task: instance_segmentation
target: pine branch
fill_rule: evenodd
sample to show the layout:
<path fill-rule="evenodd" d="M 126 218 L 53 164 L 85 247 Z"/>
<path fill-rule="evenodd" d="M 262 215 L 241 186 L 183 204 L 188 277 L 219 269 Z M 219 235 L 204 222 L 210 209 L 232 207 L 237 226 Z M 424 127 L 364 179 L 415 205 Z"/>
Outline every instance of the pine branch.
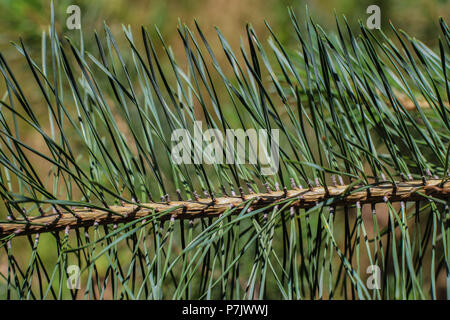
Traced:
<path fill-rule="evenodd" d="M 0 236 L 6 236 L 10 234 L 21 235 L 49 232 L 93 226 L 95 224 L 102 225 L 123 223 L 169 211 L 169 214 L 160 216 L 160 220 L 167 220 L 172 217 L 176 219 L 190 219 L 216 217 L 226 212 L 230 208 L 239 207 L 246 202 L 250 201 L 249 211 L 261 208 L 269 208 L 283 202 L 290 202 L 288 207 L 305 208 L 312 208 L 320 202 L 327 202 L 327 205 L 336 205 L 347 206 L 358 203 L 363 204 L 369 203 L 418 201 L 430 198 L 448 200 L 450 196 L 450 182 L 443 183 L 439 180 L 429 180 L 424 183 L 420 181 L 413 181 L 397 182 L 395 186 L 391 183 L 383 183 L 373 186 L 368 186 L 363 190 L 352 191 L 352 189 L 361 189 L 361 187 L 353 186 L 328 186 L 327 190 L 321 186 L 310 189 L 296 189 L 281 191 L 272 191 L 268 193 L 255 193 L 234 197 L 200 198 L 194 201 L 171 201 L 164 203 L 147 203 L 140 205 L 123 204 L 122 206 L 110 206 L 107 211 L 91 209 L 74 209 L 71 213 L 60 211 L 60 214 L 47 215 L 28 220 L 19 220 L 9 223 L 0 223 Z"/>
<path fill-rule="evenodd" d="M 0 273 L 0 290 L 5 282 L 8 297 L 33 298 L 76 296 L 72 290 L 63 288 L 67 265 L 76 263 L 87 278 L 85 298 L 103 297 L 111 284 L 113 299 L 212 298 L 248 299 L 272 297 L 288 299 L 348 297 L 356 298 L 436 298 L 440 273 L 450 279 L 450 218 L 449 199 L 450 121 L 448 77 L 449 28 L 441 18 L 442 36 L 438 53 L 392 27 L 392 40 L 382 31 L 369 30 L 361 25 L 360 34 L 354 35 L 346 20 L 344 29 L 337 19 L 337 35 L 328 35 L 308 17 L 303 29 L 291 9 L 289 13 L 298 42 L 293 51 L 285 48 L 267 23 L 271 36 L 266 47 L 249 24 L 247 28 L 247 41 L 235 53 L 219 30 L 220 51 L 226 55 L 221 60 L 196 23 L 196 33 L 181 24 L 178 30 L 186 53 L 181 64 L 157 29 L 158 43 L 142 28 L 142 47 L 135 41 L 130 28 L 124 28 L 125 43 L 118 42 L 105 24 L 105 39 L 96 32 L 94 44 L 87 39 L 60 41 L 52 17 L 49 38 L 43 33 L 41 64 L 22 42 L 16 45 L 30 76 L 27 82 L 18 81 L 6 59 L 0 53 L 0 72 L 6 91 L 0 102 L 0 195 L 5 209 L 0 212 L 0 248 L 7 250 L 8 274 Z M 248 162 L 261 148 L 255 141 L 238 141 L 244 151 L 240 161 L 213 161 L 207 150 L 208 138 L 192 139 L 199 126 L 223 136 L 230 129 L 278 132 L 280 140 L 269 145 L 279 147 L 275 174 L 265 175 L 261 169 L 269 165 L 262 157 Z M 386 274 L 380 291 L 368 291 L 364 277 L 365 265 L 378 265 Z M 187 158 L 176 162 L 172 153 L 177 145 L 173 134 L 180 129 L 192 149 L 183 153 Z M 56 247 L 40 245 L 43 232 L 56 242 Z M 370 204 L 373 215 L 363 215 L 362 204 Z M 30 241 L 30 248 L 19 247 L 24 239 Z M 30 238 L 17 235 L 37 234 L 34 242 Z M 44 265 L 39 255 L 44 249 L 46 256 Z M 168 197 L 177 190 L 177 202 Z M 28 264 L 24 263 L 28 250 L 31 254 Z"/>

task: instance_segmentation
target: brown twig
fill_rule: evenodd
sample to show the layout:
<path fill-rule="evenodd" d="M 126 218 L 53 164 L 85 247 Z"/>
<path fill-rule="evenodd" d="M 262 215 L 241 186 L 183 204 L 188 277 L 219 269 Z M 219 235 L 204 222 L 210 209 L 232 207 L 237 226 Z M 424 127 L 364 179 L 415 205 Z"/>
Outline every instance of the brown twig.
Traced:
<path fill-rule="evenodd" d="M 309 208 L 324 200 L 333 199 L 333 205 L 349 205 L 357 203 L 369 203 L 409 201 L 423 200 L 427 197 L 448 200 L 450 196 L 450 181 L 441 185 L 441 180 L 428 180 L 425 184 L 421 181 L 410 181 L 393 183 L 384 183 L 377 185 L 373 185 L 368 188 L 354 187 L 350 191 L 347 185 L 337 186 L 327 186 L 328 193 L 323 186 L 310 189 L 297 189 L 274 191 L 267 193 L 253 193 L 239 197 L 200 198 L 194 201 L 173 201 L 162 203 L 149 203 L 138 205 L 125 204 L 121 206 L 110 206 L 108 210 L 112 210 L 117 215 L 107 211 L 92 209 L 74 209 L 76 216 L 71 213 L 67 212 L 30 218 L 29 221 L 23 220 L 16 220 L 6 223 L 0 223 L 0 237 L 12 234 L 20 235 L 37 233 L 50 232 L 72 228 L 89 227 L 95 224 L 103 225 L 123 223 L 159 213 L 173 209 L 159 219 L 166 220 L 172 217 L 178 219 L 191 219 L 205 217 L 213 217 L 221 215 L 229 208 L 240 206 L 243 202 L 251 200 L 250 210 L 254 210 L 286 200 L 293 200 L 290 207 Z"/>

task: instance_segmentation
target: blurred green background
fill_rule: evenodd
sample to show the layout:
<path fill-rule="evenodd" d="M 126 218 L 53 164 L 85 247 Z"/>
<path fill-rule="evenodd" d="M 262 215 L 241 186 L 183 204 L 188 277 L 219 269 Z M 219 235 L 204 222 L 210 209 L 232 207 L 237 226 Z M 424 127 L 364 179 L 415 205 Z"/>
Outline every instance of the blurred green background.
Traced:
<path fill-rule="evenodd" d="M 344 14 L 353 30 L 358 35 L 359 26 L 358 20 L 365 24 L 369 16 L 366 12 L 367 6 L 375 4 L 380 7 L 382 30 L 388 34 L 392 33 L 389 26 L 390 20 L 398 28 L 417 38 L 433 48 L 437 46 L 440 34 L 439 18 L 443 17 L 447 23 L 450 11 L 450 0 L 263 0 L 96 0 L 54 0 L 56 26 L 60 39 L 70 37 L 78 47 L 80 31 L 66 28 L 66 20 L 71 15 L 66 12 L 69 5 L 78 5 L 81 10 L 81 23 L 86 50 L 97 56 L 98 49 L 94 39 L 94 30 L 99 33 L 100 39 L 104 39 L 103 23 L 107 23 L 116 39 L 126 62 L 130 62 L 131 57 L 128 44 L 122 30 L 123 25 L 131 27 L 138 49 L 142 49 L 141 26 L 145 26 L 155 41 L 156 49 L 164 68 L 170 68 L 169 64 L 155 30 L 157 26 L 167 45 L 171 47 L 180 66 L 185 67 L 185 50 L 176 28 L 180 20 L 195 31 L 194 18 L 198 22 L 222 66 L 229 65 L 224 54 L 214 27 L 218 27 L 236 53 L 239 53 L 240 41 L 246 42 L 245 25 L 250 22 L 263 44 L 269 36 L 269 32 L 265 24 L 266 20 L 287 50 L 297 50 L 299 45 L 286 8 L 293 8 L 302 25 L 305 18 L 307 7 L 313 20 L 329 33 L 336 31 L 335 12 L 340 20 Z M 41 41 L 43 32 L 47 33 L 47 47 L 51 12 L 51 0 L 0 0 L 0 50 L 21 85 L 28 88 L 27 97 L 37 112 L 47 113 L 46 107 L 23 56 L 10 44 L 22 38 L 28 51 L 36 61 L 41 62 Z M 5 87 L 0 83 L 0 94 L 5 93 Z M 228 68 L 225 73 L 232 71 Z"/>
<path fill-rule="evenodd" d="M 334 10 L 339 15 L 345 15 L 356 30 L 358 18 L 365 22 L 368 16 L 365 9 L 370 5 L 377 4 L 381 9 L 382 28 L 387 29 L 390 20 L 398 27 L 407 31 L 429 45 L 436 45 L 439 32 L 438 19 L 441 15 L 446 21 L 450 12 L 450 1 L 446 0 L 266 0 L 114 0 L 55 0 L 56 19 L 64 35 L 70 36 L 76 31 L 66 30 L 65 20 L 68 16 L 66 10 L 69 5 L 77 5 L 81 8 L 82 26 L 88 37 L 94 29 L 102 29 L 103 20 L 107 22 L 113 30 L 121 29 L 121 24 L 129 24 L 136 30 L 142 25 L 149 27 L 157 25 L 163 35 L 172 46 L 181 48 L 178 38 L 176 27 L 178 19 L 191 26 L 196 18 L 204 29 L 205 34 L 213 39 L 215 32 L 213 26 L 218 26 L 232 44 L 239 45 L 239 35 L 243 35 L 246 22 L 250 22 L 261 37 L 267 36 L 268 32 L 263 21 L 267 20 L 286 44 L 295 40 L 287 13 L 287 6 L 293 7 L 299 17 L 304 17 L 306 5 L 316 21 L 326 30 L 334 27 Z M 9 41 L 23 37 L 28 44 L 39 43 L 42 30 L 47 30 L 50 20 L 50 0 L 0 0 L 0 50 L 9 52 Z"/>
<path fill-rule="evenodd" d="M 139 46 L 140 44 L 140 26 L 145 26 L 155 40 L 156 39 L 155 24 L 172 50 L 176 58 L 182 60 L 185 56 L 184 47 L 176 29 L 179 20 L 194 29 L 194 18 L 198 21 L 206 37 L 216 52 L 219 63 L 228 64 L 222 50 L 214 26 L 218 27 L 230 44 L 234 51 L 238 52 L 241 39 L 245 39 L 245 25 L 250 22 L 262 42 L 269 37 L 269 32 L 265 24 L 265 20 L 269 23 L 279 39 L 288 50 L 297 50 L 298 42 L 287 12 L 287 7 L 292 7 L 300 21 L 304 20 L 307 7 L 314 20 L 328 33 L 335 31 L 335 12 L 340 19 L 345 15 L 354 32 L 358 34 L 359 20 L 365 24 L 369 16 L 366 12 L 367 6 L 375 4 L 380 7 L 382 31 L 390 33 L 389 22 L 432 47 L 436 47 L 440 36 L 439 17 L 443 17 L 448 22 L 450 10 L 450 0 L 444 0 L 263 0 L 96 0 L 54 0 L 56 26 L 61 39 L 66 36 L 79 43 L 79 30 L 69 30 L 66 26 L 66 20 L 69 16 L 66 11 L 69 5 L 78 5 L 81 10 L 81 23 L 85 44 L 85 49 L 96 55 L 98 51 L 94 39 L 94 30 L 98 31 L 101 38 L 104 36 L 103 23 L 107 22 L 122 49 L 125 59 L 129 58 L 126 40 L 122 30 L 122 25 L 130 25 Z M 11 44 L 22 38 L 28 50 L 37 61 L 41 61 L 41 38 L 44 31 L 48 33 L 50 21 L 50 0 L 0 0 L 0 51 L 21 83 L 26 87 L 28 83 L 35 85 L 34 80 L 29 74 L 24 58 Z M 29 100 L 39 105 L 42 101 L 41 95 L 30 92 Z M 158 54 L 164 55 L 160 42 L 156 41 Z M 162 59 L 162 64 L 168 64 L 168 59 Z"/>

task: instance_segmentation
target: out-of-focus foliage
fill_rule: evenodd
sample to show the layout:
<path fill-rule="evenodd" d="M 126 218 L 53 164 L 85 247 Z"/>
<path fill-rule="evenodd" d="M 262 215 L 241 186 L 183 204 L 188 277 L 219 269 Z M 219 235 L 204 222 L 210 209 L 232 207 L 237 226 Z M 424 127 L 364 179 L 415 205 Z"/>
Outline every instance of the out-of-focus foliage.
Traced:
<path fill-rule="evenodd" d="M 57 0 L 55 4 L 57 27 L 59 22 L 60 31 L 70 34 L 74 31 L 67 30 L 63 23 L 68 15 L 65 11 L 69 5 L 78 5 L 81 9 L 83 30 L 88 31 L 101 29 L 105 20 L 113 28 L 120 28 L 120 24 L 131 24 L 134 30 L 142 25 L 148 26 L 157 25 L 169 43 L 175 46 L 177 32 L 174 27 L 179 19 L 188 24 L 193 24 L 193 19 L 197 19 L 203 25 L 208 26 L 205 30 L 205 35 L 214 34 L 214 26 L 218 26 L 226 37 L 233 36 L 230 40 L 232 45 L 239 42 L 238 34 L 243 35 L 245 22 L 251 22 L 256 32 L 261 36 L 268 35 L 268 31 L 264 26 L 264 19 L 277 28 L 277 32 L 283 43 L 295 41 L 295 37 L 290 28 L 289 21 L 286 17 L 286 7 L 291 6 L 299 17 L 305 17 L 305 9 L 307 5 L 316 22 L 326 28 L 334 28 L 334 12 L 345 15 L 353 28 L 357 29 L 357 20 L 367 21 L 366 8 L 370 5 L 378 5 L 381 9 L 382 26 L 387 27 L 390 20 L 400 29 L 404 29 L 429 45 L 436 45 L 438 33 L 438 17 L 448 18 L 450 10 L 450 2 L 446 0 L 324 0 L 263 0 L 165 0 L 161 1 L 133 0 Z M 41 32 L 47 28 L 50 15 L 49 0 L 1 0 L 0 5 L 0 49 L 4 49 L 12 39 L 22 36 L 29 44 L 31 40 L 39 43 Z M 182 49 L 181 43 L 178 48 Z"/>
<path fill-rule="evenodd" d="M 194 18 L 198 21 L 216 54 L 220 63 L 226 62 L 226 57 L 220 49 L 220 43 L 214 27 L 217 26 L 233 48 L 239 48 L 241 37 L 245 37 L 245 23 L 250 23 L 260 39 L 265 39 L 270 35 L 264 21 L 268 21 L 277 34 L 278 39 L 289 48 L 296 49 L 297 40 L 287 16 L 287 7 L 291 7 L 300 20 L 304 20 L 307 7 L 314 21 L 330 32 L 336 31 L 334 13 L 346 16 L 353 31 L 359 31 L 358 19 L 365 23 L 369 15 L 365 12 L 368 6 L 375 4 L 381 8 L 381 16 L 382 30 L 389 30 L 389 20 L 399 29 L 403 29 L 431 47 L 436 47 L 439 34 L 438 20 L 441 15 L 447 22 L 450 10 L 450 1 L 444 0 L 431 1 L 427 0 L 295 0 L 160 0 L 153 1 L 141 0 L 58 0 L 54 1 L 56 30 L 63 37 L 78 38 L 78 30 L 67 30 L 66 23 L 68 5 L 78 5 L 81 10 L 81 24 L 85 37 L 84 42 L 87 49 L 95 44 L 93 31 L 97 30 L 102 33 L 104 22 L 108 24 L 114 34 L 121 33 L 123 24 L 128 25 L 134 33 L 138 34 L 141 24 L 153 32 L 156 25 L 175 56 L 184 55 L 184 47 L 176 28 L 179 21 L 193 28 Z M 0 5 L 0 51 L 13 66 L 19 81 L 26 87 L 31 79 L 26 76 L 26 70 L 16 55 L 16 51 L 9 42 L 16 41 L 21 37 L 30 49 L 35 49 L 38 53 L 41 47 L 42 31 L 47 33 L 50 19 L 50 0 L 1 0 Z M 31 94 L 32 103 L 41 104 L 39 96 Z M 131 57 L 125 54 L 124 59 L 130 62 Z M 170 68 L 167 62 L 163 62 L 163 68 Z M 156 51 L 161 54 L 163 49 L 157 46 Z M 45 112 L 45 103 L 41 109 Z"/>

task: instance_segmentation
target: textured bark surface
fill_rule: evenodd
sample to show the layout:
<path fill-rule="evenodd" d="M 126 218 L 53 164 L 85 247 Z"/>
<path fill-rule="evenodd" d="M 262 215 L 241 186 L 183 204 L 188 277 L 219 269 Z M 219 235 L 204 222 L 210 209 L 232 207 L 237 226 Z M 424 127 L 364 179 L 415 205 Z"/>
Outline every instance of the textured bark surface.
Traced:
<path fill-rule="evenodd" d="M 361 190 L 357 185 L 349 190 L 349 186 L 328 186 L 328 191 L 323 187 L 318 187 L 311 189 L 295 189 L 279 191 L 275 191 L 268 193 L 254 193 L 237 197 L 202 198 L 195 201 L 173 201 L 162 203 L 146 203 L 139 206 L 128 204 L 121 206 L 110 206 L 109 211 L 94 209 L 73 209 L 73 212 L 65 212 L 61 210 L 59 214 L 48 215 L 30 218 L 29 221 L 23 220 L 17 220 L 5 223 L 0 223 L 0 237 L 14 233 L 18 235 L 48 232 L 83 227 L 88 227 L 94 225 L 116 224 L 130 221 L 160 213 L 162 220 L 173 218 L 178 219 L 190 219 L 219 216 L 231 207 L 239 207 L 244 201 L 251 200 L 249 209 L 253 210 L 286 200 L 294 200 L 289 206 L 300 208 L 309 208 L 322 201 L 331 200 L 333 205 L 349 205 L 357 203 L 376 203 L 388 201 L 392 202 L 407 201 L 414 201 L 426 199 L 424 195 L 449 201 L 450 195 L 450 182 L 446 182 L 442 185 L 440 180 L 428 180 L 425 185 L 422 181 L 415 181 L 397 182 L 396 187 L 391 183 L 384 183 Z M 172 210 L 164 215 L 166 210 Z"/>

